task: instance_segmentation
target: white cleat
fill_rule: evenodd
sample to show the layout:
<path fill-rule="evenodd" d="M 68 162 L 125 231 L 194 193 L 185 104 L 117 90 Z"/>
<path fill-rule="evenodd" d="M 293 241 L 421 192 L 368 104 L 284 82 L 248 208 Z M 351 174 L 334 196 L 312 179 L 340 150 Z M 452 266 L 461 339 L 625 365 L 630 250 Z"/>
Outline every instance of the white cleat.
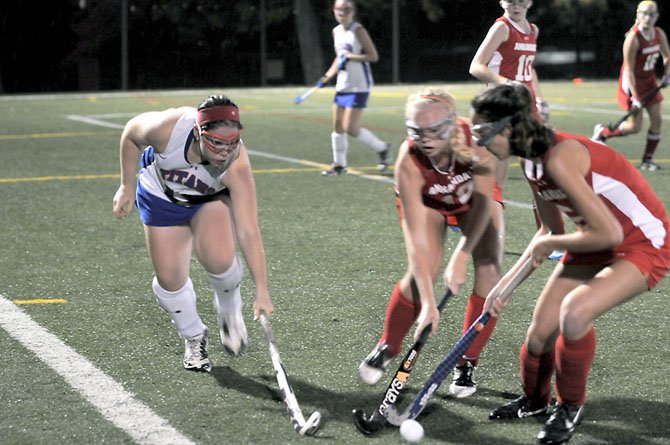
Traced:
<path fill-rule="evenodd" d="M 394 357 L 387 352 L 388 346 L 389 345 L 383 344 L 376 346 L 370 353 L 361 363 L 358 368 L 360 379 L 368 385 L 374 385 L 380 380 L 390 363 Z"/>
<path fill-rule="evenodd" d="M 184 368 L 188 370 L 210 372 L 212 367 L 212 364 L 208 356 L 207 350 L 209 343 L 207 332 L 207 327 L 202 333 L 193 337 L 185 339 L 185 349 L 183 363 Z"/>
<path fill-rule="evenodd" d="M 241 355 L 248 347 L 248 335 L 245 323 L 240 308 L 227 313 L 221 313 L 218 306 L 218 302 L 215 298 L 215 306 L 220 329 L 220 340 L 224 351 L 231 355 Z"/>

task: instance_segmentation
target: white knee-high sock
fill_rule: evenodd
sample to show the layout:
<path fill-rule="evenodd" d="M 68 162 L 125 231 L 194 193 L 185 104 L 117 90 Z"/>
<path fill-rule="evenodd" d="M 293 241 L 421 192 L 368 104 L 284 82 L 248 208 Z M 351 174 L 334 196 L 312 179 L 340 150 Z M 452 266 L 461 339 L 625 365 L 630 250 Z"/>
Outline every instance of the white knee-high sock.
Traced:
<path fill-rule="evenodd" d="M 340 133 L 332 132 L 331 137 L 333 156 L 333 160 L 334 164 L 339 166 L 346 167 L 347 165 L 348 138 L 347 133 Z"/>
<path fill-rule="evenodd" d="M 379 153 L 387 149 L 387 143 L 381 140 L 370 131 L 368 129 L 360 127 L 357 139 L 360 142 L 372 148 L 375 152 Z"/>
<path fill-rule="evenodd" d="M 242 302 L 240 286 L 243 275 L 243 270 L 236 255 L 233 262 L 228 270 L 220 274 L 207 273 L 209 280 L 215 291 L 215 297 L 217 306 L 221 312 L 227 312 L 241 308 Z"/>
<path fill-rule="evenodd" d="M 167 291 L 160 286 L 156 277 L 153 277 L 152 288 L 158 303 L 169 315 L 181 338 L 190 338 L 202 333 L 206 328 L 197 311 L 196 304 L 196 294 L 190 276 L 182 288 L 176 291 Z"/>

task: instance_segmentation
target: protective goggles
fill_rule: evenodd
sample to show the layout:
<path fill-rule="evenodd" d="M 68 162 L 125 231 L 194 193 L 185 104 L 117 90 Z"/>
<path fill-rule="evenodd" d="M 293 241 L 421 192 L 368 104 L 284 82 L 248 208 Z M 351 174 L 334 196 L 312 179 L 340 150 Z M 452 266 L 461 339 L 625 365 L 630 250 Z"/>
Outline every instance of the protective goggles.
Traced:
<path fill-rule="evenodd" d="M 528 5 L 530 1 L 531 0 L 502 0 L 503 2 L 508 4 L 509 5 L 516 5 L 522 7 L 524 7 Z"/>
<path fill-rule="evenodd" d="M 513 116 L 507 116 L 496 121 L 483 123 L 472 126 L 471 129 L 473 137 L 476 141 L 478 146 L 487 146 L 493 139 L 497 135 L 511 122 Z"/>
<path fill-rule="evenodd" d="M 333 11 L 339 13 L 346 15 L 352 12 L 354 10 L 350 7 L 335 7 L 334 6 Z"/>
<path fill-rule="evenodd" d="M 427 128 L 418 127 L 415 122 L 408 120 L 405 124 L 407 133 L 410 139 L 417 142 L 423 138 L 447 140 L 457 116 L 454 112 L 444 119 Z M 445 131 L 444 129 L 445 125 L 449 127 Z"/>
<path fill-rule="evenodd" d="M 659 13 L 655 11 L 643 10 L 639 10 L 641 11 L 637 11 L 637 14 L 643 15 L 653 19 L 654 18 L 658 17 Z"/>
<path fill-rule="evenodd" d="M 236 149 L 240 142 L 241 134 L 238 132 L 227 137 L 209 132 L 205 130 L 201 130 L 200 135 L 207 148 L 216 154 L 220 154 L 225 152 L 229 152 Z"/>

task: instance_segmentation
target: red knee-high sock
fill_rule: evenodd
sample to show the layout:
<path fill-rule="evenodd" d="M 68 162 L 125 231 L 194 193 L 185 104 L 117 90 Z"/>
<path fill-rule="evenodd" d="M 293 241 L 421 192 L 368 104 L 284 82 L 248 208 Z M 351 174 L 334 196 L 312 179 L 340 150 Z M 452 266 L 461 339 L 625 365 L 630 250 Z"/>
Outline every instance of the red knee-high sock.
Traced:
<path fill-rule="evenodd" d="M 595 330 L 592 328 L 585 336 L 577 340 L 568 340 L 562 335 L 557 339 L 556 346 L 556 366 L 557 376 L 556 380 L 557 400 L 561 403 L 566 403 L 574 405 L 584 405 L 586 398 L 586 384 L 591 365 L 595 355 L 596 343 L 596 339 Z"/>
<path fill-rule="evenodd" d="M 645 150 L 642 161 L 645 162 L 652 160 L 657 147 L 661 139 L 661 135 L 649 132 L 647 134 L 647 139 L 646 143 Z"/>
<path fill-rule="evenodd" d="M 551 399 L 551 380 L 554 370 L 555 354 L 554 350 L 538 355 L 535 354 L 528 350 L 527 343 L 524 342 L 520 351 L 520 365 L 522 384 L 525 396 L 530 400 L 534 408 L 538 408 L 547 405 Z"/>
<path fill-rule="evenodd" d="M 414 303 L 406 298 L 402 293 L 400 287 L 400 283 L 397 283 L 390 298 L 387 308 L 383 334 L 379 343 L 386 343 L 389 347 L 389 352 L 395 355 L 399 354 L 402 350 L 402 344 L 404 338 L 411 328 L 422 307 L 420 303 Z"/>
<path fill-rule="evenodd" d="M 475 367 L 477 365 L 481 352 L 490 338 L 497 323 L 497 318 L 491 318 L 488 322 L 485 327 L 477 336 L 458 363 L 461 365 L 466 361 L 470 361 Z M 463 325 L 463 335 L 477 319 L 481 315 L 485 299 L 479 296 L 473 292 L 469 298 Z"/>

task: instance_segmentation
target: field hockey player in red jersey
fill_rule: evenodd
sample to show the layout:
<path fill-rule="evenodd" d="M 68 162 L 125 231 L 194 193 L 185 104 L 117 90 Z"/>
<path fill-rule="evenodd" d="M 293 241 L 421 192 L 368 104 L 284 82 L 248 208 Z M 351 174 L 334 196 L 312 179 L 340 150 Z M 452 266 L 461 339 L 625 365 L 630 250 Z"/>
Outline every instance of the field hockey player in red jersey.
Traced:
<path fill-rule="evenodd" d="M 563 443 L 568 441 L 584 416 L 587 381 L 596 348 L 595 319 L 657 285 L 670 269 L 670 228 L 666 211 L 661 201 L 639 171 L 623 156 L 608 146 L 585 137 L 553 130 L 537 122 L 532 112 L 532 97 L 527 88 L 520 85 L 498 85 L 485 90 L 472 101 L 472 134 L 500 160 L 513 156 L 522 157 L 522 170 L 534 194 L 542 224 L 518 261 L 495 289 L 501 289 L 512 274 L 530 257 L 539 265 L 554 248 L 566 251 L 540 293 L 520 356 L 523 396 L 492 411 L 490 419 L 511 420 L 548 413 L 554 375 L 557 402 L 537 438 L 540 443 Z M 488 295 L 485 308 L 498 315 L 503 307 L 494 291 Z M 579 229 L 571 233 L 564 233 L 563 215 L 570 218 Z"/>
<path fill-rule="evenodd" d="M 468 122 L 457 116 L 454 98 L 445 91 L 438 89 L 428 89 L 409 96 L 406 106 L 407 137 L 400 146 L 395 168 L 397 204 L 408 257 L 408 270 L 394 288 L 387 307 L 383 333 L 377 344 L 359 366 L 359 374 L 364 382 L 375 385 L 393 358 L 401 352 L 403 340 L 416 321 L 418 325 L 415 337 L 430 324 L 433 333 L 437 330 L 440 317 L 435 301 L 433 287 L 438 277 L 444 253 L 444 245 L 450 225 L 460 227 L 461 238 L 452 253 L 444 274 L 444 282 L 454 293 L 458 293 L 466 282 L 467 269 L 471 256 L 474 266 L 474 287 L 468 301 L 464 324 L 467 328 L 481 313 L 486 296 L 500 277 L 503 239 L 502 228 L 502 199 L 495 181 L 493 169 L 496 162 L 491 155 L 471 141 Z M 493 330 L 495 323 L 488 326 L 466 353 L 457 370 L 457 376 L 449 391 L 457 397 L 466 397 L 476 392 L 475 371 L 482 350 Z"/>
<path fill-rule="evenodd" d="M 618 104 L 622 109 L 632 111 L 627 118 L 612 128 L 603 124 L 596 124 L 592 139 L 603 142 L 610 138 L 638 133 L 642 127 L 643 116 L 642 109 L 646 109 L 650 120 L 645 147 L 640 166 L 641 170 L 656 171 L 661 167 L 654 161 L 654 155 L 661 139 L 662 115 L 662 106 L 663 96 L 659 90 L 670 84 L 670 50 L 665 32 L 655 25 L 659 17 L 657 5 L 654 1 L 645 0 L 638 4 L 635 23 L 626 35 L 623 46 L 624 61 L 621 68 L 617 96 Z M 659 60 L 663 62 L 663 76 L 659 87 L 656 78 L 656 68 Z"/>

